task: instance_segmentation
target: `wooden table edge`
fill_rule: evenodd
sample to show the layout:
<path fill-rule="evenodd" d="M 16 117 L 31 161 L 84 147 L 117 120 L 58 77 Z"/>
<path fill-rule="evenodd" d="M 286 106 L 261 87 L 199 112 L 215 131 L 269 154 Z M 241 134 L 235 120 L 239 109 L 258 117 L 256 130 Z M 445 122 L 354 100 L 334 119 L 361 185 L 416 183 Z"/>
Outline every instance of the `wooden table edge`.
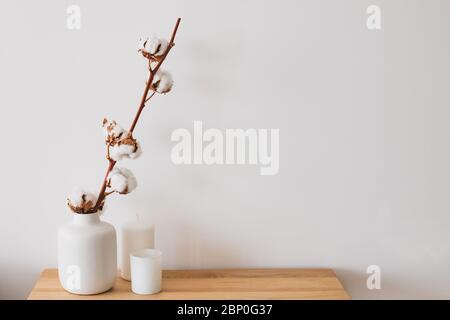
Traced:
<path fill-rule="evenodd" d="M 274 273 L 285 273 L 287 272 L 293 274 L 297 272 L 304 273 L 319 273 L 327 274 L 326 277 L 334 277 L 339 285 L 340 287 L 335 291 L 339 291 L 339 297 L 330 299 L 328 298 L 309 298 L 295 299 L 289 298 L 285 299 L 281 298 L 273 299 L 269 299 L 270 300 L 350 300 L 352 299 L 350 295 L 345 289 L 342 283 L 333 269 L 327 268 L 236 268 L 211 268 L 207 269 L 167 269 L 163 270 L 163 278 L 169 277 L 173 274 L 185 273 L 194 275 L 203 273 L 220 274 L 230 274 L 263 273 L 269 272 Z M 91 297 L 96 300 L 185 300 L 189 301 L 202 300 L 227 300 L 229 299 L 213 298 L 204 298 L 200 299 L 192 298 L 156 299 L 138 295 L 134 298 L 118 299 L 111 299 L 111 296 L 106 296 L 102 298 L 105 293 L 102 293 L 94 295 L 78 295 L 69 293 L 64 291 L 65 294 L 70 294 L 72 299 L 62 298 L 47 298 L 43 299 L 35 296 L 37 291 L 39 290 L 38 286 L 41 279 L 49 273 L 52 274 L 56 274 L 57 282 L 57 269 L 53 268 L 45 268 L 40 274 L 30 293 L 27 298 L 27 300 L 87 300 Z M 268 300 L 268 299 L 260 298 L 239 298 L 238 300 Z M 64 290 L 61 286 L 62 292 Z"/>

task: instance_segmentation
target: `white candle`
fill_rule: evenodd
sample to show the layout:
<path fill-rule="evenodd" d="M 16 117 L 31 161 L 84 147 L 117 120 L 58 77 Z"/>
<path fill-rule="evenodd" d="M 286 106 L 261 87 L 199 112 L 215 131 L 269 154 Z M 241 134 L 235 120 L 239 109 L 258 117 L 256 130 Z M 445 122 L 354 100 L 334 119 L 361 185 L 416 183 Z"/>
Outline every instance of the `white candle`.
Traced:
<path fill-rule="evenodd" d="M 130 222 L 122 226 L 122 244 L 121 277 L 126 280 L 131 281 L 130 264 L 130 254 L 137 251 L 144 249 L 154 249 L 154 233 L 155 233 L 153 224 L 138 219 L 137 221 Z"/>
<path fill-rule="evenodd" d="M 154 294 L 161 291 L 162 274 L 161 267 L 161 259 L 162 255 L 160 251 L 152 249 L 144 249 L 131 254 L 131 271 L 132 291 L 137 294 Z"/>

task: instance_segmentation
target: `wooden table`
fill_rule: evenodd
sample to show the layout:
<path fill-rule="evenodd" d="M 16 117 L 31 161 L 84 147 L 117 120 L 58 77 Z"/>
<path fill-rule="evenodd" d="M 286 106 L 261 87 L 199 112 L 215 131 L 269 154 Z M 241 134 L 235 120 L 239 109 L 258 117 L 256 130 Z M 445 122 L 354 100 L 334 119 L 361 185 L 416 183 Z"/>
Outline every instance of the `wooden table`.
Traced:
<path fill-rule="evenodd" d="M 104 300 L 115 299 L 164 299 L 168 300 L 221 299 L 229 300 L 234 299 L 238 300 L 245 299 L 287 299 L 291 300 L 302 299 L 351 299 L 336 276 L 333 270 L 329 269 L 218 269 L 196 270 L 163 270 L 163 291 L 154 295 L 136 295 L 131 290 L 131 283 L 118 277 L 113 288 L 109 291 L 98 295 L 76 295 L 66 292 L 60 285 L 56 269 L 45 269 L 41 275 L 28 298 L 33 300 L 62 299 L 100 299 Z"/>

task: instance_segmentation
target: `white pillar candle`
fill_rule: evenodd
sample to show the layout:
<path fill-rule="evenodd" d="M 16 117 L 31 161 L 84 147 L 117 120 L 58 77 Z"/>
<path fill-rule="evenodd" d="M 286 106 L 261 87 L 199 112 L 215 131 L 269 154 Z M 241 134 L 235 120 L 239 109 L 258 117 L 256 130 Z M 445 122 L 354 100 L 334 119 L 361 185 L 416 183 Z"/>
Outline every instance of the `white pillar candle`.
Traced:
<path fill-rule="evenodd" d="M 161 266 L 162 255 L 160 251 L 152 249 L 144 249 L 131 254 L 131 282 L 132 291 L 137 294 L 154 294 L 160 292 L 161 290 L 162 275 Z"/>
<path fill-rule="evenodd" d="M 131 280 L 130 265 L 130 254 L 139 250 L 144 249 L 154 249 L 154 233 L 155 233 L 153 224 L 138 219 L 138 220 L 123 225 L 122 230 L 121 274 L 122 278 L 129 281 Z"/>

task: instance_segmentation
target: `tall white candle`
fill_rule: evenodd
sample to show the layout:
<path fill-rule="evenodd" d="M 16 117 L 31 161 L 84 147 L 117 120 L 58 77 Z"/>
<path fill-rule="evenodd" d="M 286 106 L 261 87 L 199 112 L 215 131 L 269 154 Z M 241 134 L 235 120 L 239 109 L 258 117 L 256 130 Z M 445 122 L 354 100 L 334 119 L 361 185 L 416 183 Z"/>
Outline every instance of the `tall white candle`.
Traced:
<path fill-rule="evenodd" d="M 122 230 L 122 242 L 121 273 L 121 277 L 126 280 L 131 281 L 130 262 L 130 254 L 136 251 L 144 249 L 154 249 L 154 233 L 155 233 L 153 224 L 138 219 L 138 220 L 127 223 L 123 225 Z"/>

